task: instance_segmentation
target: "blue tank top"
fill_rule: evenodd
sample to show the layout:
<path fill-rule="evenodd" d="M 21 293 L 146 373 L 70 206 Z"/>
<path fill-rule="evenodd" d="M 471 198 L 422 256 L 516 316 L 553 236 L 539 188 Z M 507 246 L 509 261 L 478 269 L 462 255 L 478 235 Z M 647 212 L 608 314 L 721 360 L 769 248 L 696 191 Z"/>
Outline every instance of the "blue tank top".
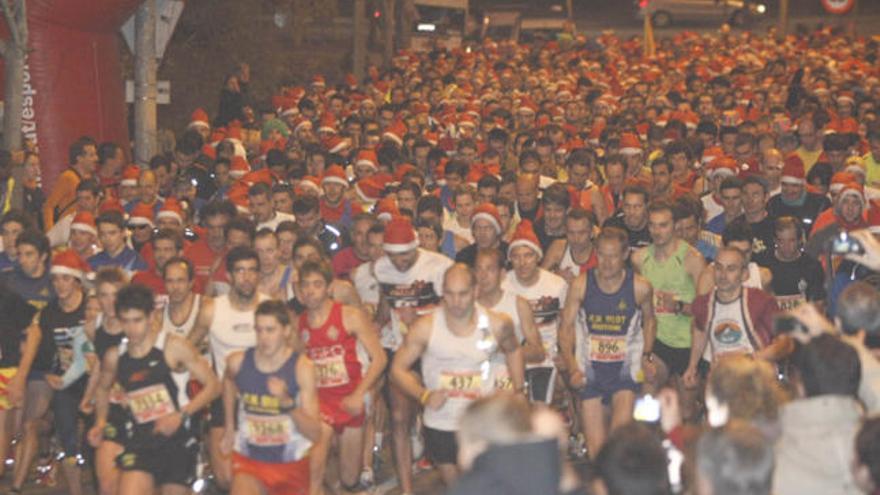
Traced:
<path fill-rule="evenodd" d="M 297 353 L 293 353 L 276 372 L 264 373 L 258 370 L 255 363 L 254 348 L 250 348 L 245 351 L 245 355 L 235 381 L 239 391 L 238 424 L 235 442 L 235 451 L 254 460 L 270 463 L 285 463 L 297 461 L 304 457 L 311 445 L 310 441 L 297 431 L 289 409 L 281 408 L 279 399 L 268 392 L 267 381 L 271 375 L 285 379 L 290 396 L 296 400 L 299 390 L 296 374 Z"/>
<path fill-rule="evenodd" d="M 636 301 L 634 287 L 634 275 L 632 269 L 628 269 L 620 288 L 614 293 L 605 293 L 598 285 L 594 269 L 587 271 L 587 287 L 580 311 L 583 319 L 582 345 L 577 346 L 582 350 L 581 357 L 587 367 L 595 363 L 623 363 L 631 365 L 637 364 L 643 347 L 643 336 L 641 330 L 641 312 Z"/>

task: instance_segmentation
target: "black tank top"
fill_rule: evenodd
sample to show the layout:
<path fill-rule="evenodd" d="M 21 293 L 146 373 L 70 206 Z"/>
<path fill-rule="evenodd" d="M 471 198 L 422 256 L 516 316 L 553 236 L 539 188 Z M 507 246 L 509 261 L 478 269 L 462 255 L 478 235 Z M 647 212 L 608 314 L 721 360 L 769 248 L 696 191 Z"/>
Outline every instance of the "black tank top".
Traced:
<path fill-rule="evenodd" d="M 129 441 L 136 445 L 144 447 L 160 445 L 174 439 L 178 439 L 185 436 L 184 424 L 171 438 L 153 432 L 155 420 L 178 410 L 177 396 L 178 390 L 166 361 L 164 352 L 165 334 L 161 332 L 153 348 L 142 358 L 135 358 L 125 351 L 119 358 L 117 370 L 117 380 L 126 393 L 129 418 L 127 436 Z"/>
<path fill-rule="evenodd" d="M 124 336 L 124 332 L 120 331 L 119 333 L 114 335 L 107 333 L 104 325 L 102 324 L 95 330 L 94 345 L 95 351 L 98 357 L 99 361 L 103 361 L 104 356 L 107 350 L 120 344 Z"/>

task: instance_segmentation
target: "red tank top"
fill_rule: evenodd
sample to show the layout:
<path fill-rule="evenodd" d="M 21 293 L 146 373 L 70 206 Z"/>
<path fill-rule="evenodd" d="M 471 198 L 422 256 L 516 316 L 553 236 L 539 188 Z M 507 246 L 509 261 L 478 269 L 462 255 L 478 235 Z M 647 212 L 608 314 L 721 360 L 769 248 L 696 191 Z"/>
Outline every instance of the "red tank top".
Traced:
<path fill-rule="evenodd" d="M 299 316 L 299 327 L 300 337 L 306 346 L 308 356 L 314 362 L 317 385 L 319 392 L 347 395 L 355 389 L 361 380 L 361 364 L 358 358 L 356 349 L 357 338 L 345 330 L 342 314 L 343 305 L 338 302 L 334 302 L 328 317 L 322 325 L 315 327 L 309 325 L 306 310 Z"/>

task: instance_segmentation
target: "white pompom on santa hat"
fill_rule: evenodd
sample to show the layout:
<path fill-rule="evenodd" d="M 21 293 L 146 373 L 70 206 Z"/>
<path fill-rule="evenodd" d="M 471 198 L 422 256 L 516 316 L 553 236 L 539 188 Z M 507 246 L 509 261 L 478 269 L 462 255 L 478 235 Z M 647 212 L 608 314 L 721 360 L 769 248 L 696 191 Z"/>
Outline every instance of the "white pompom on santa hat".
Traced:
<path fill-rule="evenodd" d="M 84 260 L 72 249 L 67 249 L 57 253 L 52 259 L 52 265 L 50 270 L 50 274 L 55 275 L 67 275 L 75 277 L 82 281 L 91 270 L 89 264 Z"/>
<path fill-rule="evenodd" d="M 512 240 L 508 248 L 508 258 L 516 247 L 523 246 L 531 248 L 537 253 L 539 257 L 543 257 L 543 251 L 539 240 L 535 232 L 531 221 L 523 219 L 517 226 Z"/>

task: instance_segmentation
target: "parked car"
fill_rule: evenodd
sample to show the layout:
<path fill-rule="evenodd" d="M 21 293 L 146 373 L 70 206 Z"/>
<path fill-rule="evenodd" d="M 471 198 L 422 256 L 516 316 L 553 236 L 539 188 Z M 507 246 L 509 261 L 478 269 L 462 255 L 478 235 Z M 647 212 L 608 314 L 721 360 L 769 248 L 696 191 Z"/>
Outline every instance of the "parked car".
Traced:
<path fill-rule="evenodd" d="M 638 19 L 643 19 L 645 15 L 650 15 L 654 27 L 664 27 L 678 21 L 715 21 L 726 22 L 734 26 L 745 26 L 755 19 L 764 15 L 767 10 L 766 5 L 751 0 L 636 0 L 636 7 Z"/>

